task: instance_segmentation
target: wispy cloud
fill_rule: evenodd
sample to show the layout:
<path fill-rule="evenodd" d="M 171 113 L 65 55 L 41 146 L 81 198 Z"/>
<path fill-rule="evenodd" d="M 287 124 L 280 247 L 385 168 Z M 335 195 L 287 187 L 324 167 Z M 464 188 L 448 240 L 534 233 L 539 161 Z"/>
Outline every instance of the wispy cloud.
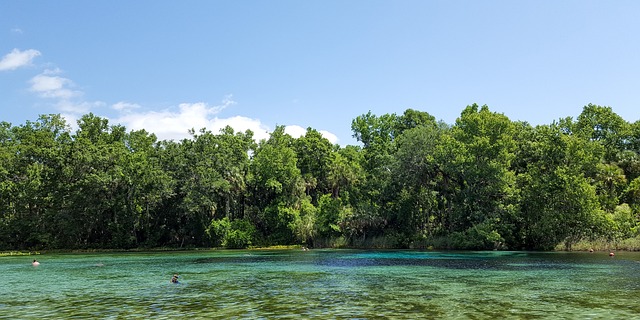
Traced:
<path fill-rule="evenodd" d="M 125 101 L 120 101 L 111 105 L 111 109 L 115 110 L 118 115 L 110 121 L 115 124 L 122 124 L 129 130 L 137 130 L 144 129 L 155 134 L 160 140 L 180 140 L 192 137 L 188 132 L 192 129 L 198 131 L 203 128 L 217 134 L 222 128 L 229 126 L 240 133 L 250 129 L 256 142 L 270 137 L 271 128 L 257 119 L 241 116 L 235 116 L 224 118 L 217 117 L 219 113 L 225 109 L 236 104 L 231 95 L 226 95 L 219 104 L 213 105 L 202 102 L 192 103 L 183 103 L 177 106 L 177 110 L 173 109 L 166 109 L 158 111 L 144 111 L 145 107 L 139 104 Z M 75 83 L 70 79 L 62 76 L 62 70 L 56 69 L 46 69 L 29 80 L 30 86 L 29 90 L 41 98 L 50 100 L 53 107 L 64 117 L 74 130 L 78 129 L 76 123 L 81 116 L 101 107 L 105 107 L 106 103 L 99 101 L 87 101 L 83 99 L 84 92 L 77 89 Z M 39 51 L 33 50 L 20 51 L 15 48 L 11 53 L 6 55 L 0 62 L 0 70 L 9 70 L 30 64 L 34 57 L 41 55 Z M 285 132 L 297 138 L 305 134 L 306 129 L 297 125 L 285 126 Z M 337 136 L 325 131 L 319 131 L 334 144 L 338 141 Z"/>
<path fill-rule="evenodd" d="M 72 100 L 62 99 L 55 104 L 56 109 L 60 112 L 67 114 L 73 114 L 77 117 L 89 113 L 93 109 L 107 105 L 103 102 L 99 101 L 88 102 L 90 101 L 76 101 Z"/>
<path fill-rule="evenodd" d="M 236 103 L 232 98 L 234 97 L 230 94 L 228 95 L 226 95 L 223 99 L 221 105 L 217 106 L 215 112 L 217 113 L 231 106 L 236 104 Z"/>
<path fill-rule="evenodd" d="M 127 112 L 132 111 L 132 110 L 141 108 L 140 104 L 131 103 L 123 101 L 121 101 L 117 103 L 112 105 L 112 108 L 117 111 L 123 112 Z"/>
<path fill-rule="evenodd" d="M 56 68 L 54 69 L 47 69 L 30 79 L 29 83 L 31 84 L 29 90 L 42 98 L 49 99 L 52 107 L 66 118 L 68 123 L 73 124 L 81 116 L 92 111 L 93 109 L 107 105 L 100 101 L 87 101 L 83 99 L 84 92 L 80 90 L 76 90 L 74 82 L 67 78 L 61 76 L 62 70 Z"/>
<path fill-rule="evenodd" d="M 18 50 L 20 49 L 13 49 L 11 52 L 2 57 L 0 61 L 0 71 L 13 70 L 18 69 L 18 68 L 31 65 L 34 58 L 41 55 L 41 54 L 38 50 L 30 49 L 23 51 Z"/>
<path fill-rule="evenodd" d="M 11 28 L 10 31 L 12 34 L 22 34 L 24 33 L 22 29 L 18 28 Z"/>

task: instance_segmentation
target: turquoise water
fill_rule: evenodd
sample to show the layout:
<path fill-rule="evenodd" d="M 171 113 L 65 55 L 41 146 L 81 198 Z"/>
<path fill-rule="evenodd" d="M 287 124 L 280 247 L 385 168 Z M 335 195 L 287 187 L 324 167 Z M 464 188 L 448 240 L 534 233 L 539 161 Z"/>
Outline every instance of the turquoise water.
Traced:
<path fill-rule="evenodd" d="M 611 258 L 605 253 L 452 252 L 325 250 L 300 251 L 296 250 L 211 251 L 99 254 L 45 254 L 37 256 L 41 266 L 32 267 L 33 256 L 0 257 L 0 272 L 4 277 L 0 298 L 0 319 L 51 319 L 56 318 L 79 319 L 95 318 L 104 319 L 212 319 L 272 319 L 276 318 L 391 319 L 505 319 L 621 319 L 640 318 L 640 254 L 622 252 Z M 169 283 L 172 273 L 180 273 L 180 284 Z"/>

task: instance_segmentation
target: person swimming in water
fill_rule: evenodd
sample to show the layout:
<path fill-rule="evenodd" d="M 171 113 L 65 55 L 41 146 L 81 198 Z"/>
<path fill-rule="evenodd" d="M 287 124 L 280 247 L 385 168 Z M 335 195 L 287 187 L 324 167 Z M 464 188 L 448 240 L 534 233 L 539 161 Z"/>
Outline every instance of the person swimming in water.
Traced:
<path fill-rule="evenodd" d="M 39 266 L 40 264 L 35 258 L 32 263 L 33 266 Z"/>
<path fill-rule="evenodd" d="M 176 284 L 180 282 L 178 280 L 179 276 L 178 274 L 174 274 L 171 279 L 170 282 L 172 283 L 176 283 Z"/>

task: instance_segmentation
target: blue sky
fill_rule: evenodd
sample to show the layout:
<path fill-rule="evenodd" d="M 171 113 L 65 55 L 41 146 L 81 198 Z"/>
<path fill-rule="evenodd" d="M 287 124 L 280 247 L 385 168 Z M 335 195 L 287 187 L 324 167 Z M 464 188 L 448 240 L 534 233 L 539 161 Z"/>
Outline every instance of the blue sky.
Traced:
<path fill-rule="evenodd" d="M 404 1 L 353 0 L 349 1 L 236 1 L 0 1 L 0 120 L 19 125 L 37 118 L 39 114 L 62 113 L 72 125 L 83 114 L 91 112 L 132 129 L 144 128 L 164 139 L 185 139 L 188 128 L 207 128 L 215 132 L 227 124 L 239 130 L 251 129 L 262 139 L 277 125 L 286 125 L 289 133 L 297 136 L 305 127 L 312 127 L 340 145 L 355 144 L 350 127 L 352 119 L 371 110 L 374 114 L 401 113 L 408 108 L 424 111 L 448 123 L 453 123 L 465 106 L 475 103 L 488 105 L 491 110 L 533 124 L 548 124 L 562 117 L 577 117 L 587 103 L 609 106 L 627 121 L 639 121 L 640 71 L 640 1 Z"/>

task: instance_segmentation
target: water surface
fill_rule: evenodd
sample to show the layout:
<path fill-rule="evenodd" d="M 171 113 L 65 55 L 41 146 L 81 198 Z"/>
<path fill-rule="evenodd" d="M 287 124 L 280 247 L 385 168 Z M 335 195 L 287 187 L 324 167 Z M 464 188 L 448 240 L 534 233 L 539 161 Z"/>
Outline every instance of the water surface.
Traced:
<path fill-rule="evenodd" d="M 180 318 L 203 319 L 272 319 L 276 318 L 399 319 L 417 318 L 428 319 L 487 319 L 502 318 L 525 319 L 621 319 L 640 318 L 640 253 L 619 253 L 612 259 L 605 253 L 456 252 L 327 250 L 240 250 L 236 251 L 204 251 L 151 253 L 47 254 L 37 256 L 41 266 L 31 267 L 32 257 L 0 257 L 0 272 L 4 277 L 0 298 L 0 319 L 66 318 L 71 319 L 173 319 Z M 174 273 L 180 273 L 180 284 L 172 284 L 169 280 Z"/>

